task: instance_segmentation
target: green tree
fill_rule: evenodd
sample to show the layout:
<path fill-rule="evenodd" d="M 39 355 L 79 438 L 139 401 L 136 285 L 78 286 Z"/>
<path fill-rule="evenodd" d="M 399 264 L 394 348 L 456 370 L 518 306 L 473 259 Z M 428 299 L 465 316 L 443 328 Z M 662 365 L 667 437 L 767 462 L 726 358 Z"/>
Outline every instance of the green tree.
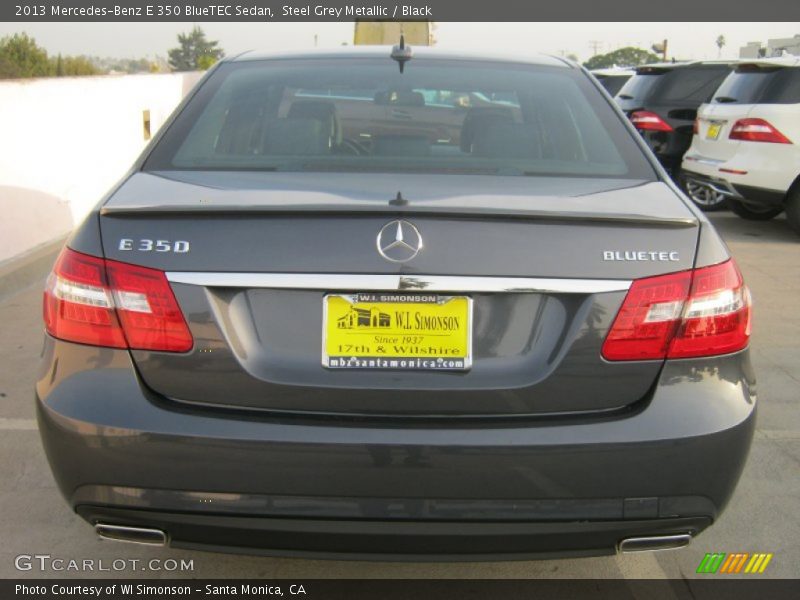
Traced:
<path fill-rule="evenodd" d="M 62 59 L 62 74 L 65 76 L 78 76 L 97 75 L 103 72 L 88 58 L 84 56 L 67 56 Z"/>
<path fill-rule="evenodd" d="M 0 78 L 23 78 L 48 76 L 51 71 L 51 67 L 46 50 L 38 46 L 33 38 L 22 32 L 0 39 Z"/>
<path fill-rule="evenodd" d="M 206 54 L 199 57 L 197 61 L 197 68 L 200 70 L 206 70 L 208 69 L 219 60 L 219 58 L 211 55 Z"/>
<path fill-rule="evenodd" d="M 717 45 L 718 49 L 718 57 L 722 56 L 721 55 L 722 49 L 726 44 L 726 39 L 724 35 L 719 35 L 716 40 L 715 43 Z"/>
<path fill-rule="evenodd" d="M 594 56 L 583 64 L 588 69 L 592 69 L 607 68 L 615 66 L 626 67 L 632 67 L 659 61 L 659 56 L 647 50 L 633 47 L 625 47 L 608 53 Z"/>
<path fill-rule="evenodd" d="M 207 40 L 204 31 L 196 26 L 187 34 L 178 34 L 178 40 L 179 46 L 168 51 L 170 69 L 177 71 L 186 71 L 207 69 L 225 55 L 223 50 L 217 47 L 219 42 Z"/>

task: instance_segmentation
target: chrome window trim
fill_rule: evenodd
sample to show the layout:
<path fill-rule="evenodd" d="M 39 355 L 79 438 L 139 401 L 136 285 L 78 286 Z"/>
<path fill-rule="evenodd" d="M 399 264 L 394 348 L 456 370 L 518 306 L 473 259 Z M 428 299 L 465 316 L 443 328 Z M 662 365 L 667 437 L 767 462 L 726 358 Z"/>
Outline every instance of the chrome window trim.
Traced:
<path fill-rule="evenodd" d="M 585 294 L 626 291 L 631 287 L 632 280 L 598 279 L 576 279 L 469 276 L 408 275 L 352 274 L 268 273 L 213 272 L 166 272 L 169 282 L 210 287 L 284 289 L 340 291 L 368 290 L 375 291 L 420 290 L 438 292 L 478 292 L 555 293 L 578 293 Z"/>

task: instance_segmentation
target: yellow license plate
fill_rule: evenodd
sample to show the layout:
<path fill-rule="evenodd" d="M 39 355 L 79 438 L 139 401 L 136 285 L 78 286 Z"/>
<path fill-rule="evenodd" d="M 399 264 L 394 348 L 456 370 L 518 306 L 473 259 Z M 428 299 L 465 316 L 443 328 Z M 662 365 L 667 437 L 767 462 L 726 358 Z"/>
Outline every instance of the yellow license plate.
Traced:
<path fill-rule="evenodd" d="M 332 369 L 450 370 L 468 370 L 471 366 L 471 335 L 472 301 L 470 297 L 396 292 L 377 293 L 335 294 L 325 295 L 323 302 L 323 334 L 322 365 Z"/>
<path fill-rule="evenodd" d="M 713 123 L 708 126 L 706 135 L 707 139 L 714 140 L 718 139 L 721 128 L 721 124 Z"/>

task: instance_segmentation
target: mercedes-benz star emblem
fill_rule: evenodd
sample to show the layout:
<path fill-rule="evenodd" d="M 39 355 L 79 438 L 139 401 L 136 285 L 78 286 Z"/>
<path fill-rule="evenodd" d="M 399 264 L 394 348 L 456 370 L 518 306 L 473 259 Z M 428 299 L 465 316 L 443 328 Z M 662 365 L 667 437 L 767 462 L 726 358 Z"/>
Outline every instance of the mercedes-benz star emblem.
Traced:
<path fill-rule="evenodd" d="M 392 262 L 406 262 L 414 258 L 423 247 L 423 241 L 417 228 L 410 222 L 403 220 L 394 220 L 383 226 L 377 237 L 377 249 L 384 258 Z"/>

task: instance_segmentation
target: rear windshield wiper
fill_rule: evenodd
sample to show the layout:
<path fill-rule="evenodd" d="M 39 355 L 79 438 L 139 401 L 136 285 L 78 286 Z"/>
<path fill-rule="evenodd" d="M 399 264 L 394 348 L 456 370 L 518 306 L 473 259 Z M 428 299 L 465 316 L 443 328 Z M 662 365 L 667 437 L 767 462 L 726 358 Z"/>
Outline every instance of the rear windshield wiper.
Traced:
<path fill-rule="evenodd" d="M 731 103 L 739 101 L 737 100 L 739 99 L 727 96 L 718 96 L 714 98 L 715 101 L 721 103 Z"/>
<path fill-rule="evenodd" d="M 618 94 L 617 97 L 626 100 L 630 100 L 634 98 L 633 96 L 626 94 Z"/>

